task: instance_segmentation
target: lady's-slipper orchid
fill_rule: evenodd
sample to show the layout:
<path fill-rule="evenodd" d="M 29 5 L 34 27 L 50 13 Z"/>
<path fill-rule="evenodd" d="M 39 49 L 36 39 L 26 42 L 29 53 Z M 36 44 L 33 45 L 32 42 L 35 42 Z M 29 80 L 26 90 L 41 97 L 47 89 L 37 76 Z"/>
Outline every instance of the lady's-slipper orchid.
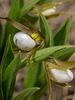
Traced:
<path fill-rule="evenodd" d="M 38 31 L 27 19 L 23 18 L 25 25 L 25 26 L 9 18 L 5 17 L 6 18 L 0 17 L 0 19 L 5 19 L 6 20 L 13 25 L 13 26 L 22 31 L 23 32 L 19 32 L 14 35 L 14 40 L 13 38 L 15 45 L 19 48 L 14 48 L 14 50 L 22 50 L 24 52 L 30 52 L 30 53 L 28 57 L 28 62 L 31 67 L 33 66 L 30 64 L 30 58 L 33 53 L 40 48 L 41 48 L 42 44 L 43 46 L 44 41 L 44 37 L 39 33 L 42 33 Z"/>
<path fill-rule="evenodd" d="M 43 10 L 42 11 L 40 10 L 44 8 L 39 9 L 38 4 L 36 8 L 35 6 L 35 9 L 31 10 L 28 14 L 31 16 L 38 18 L 39 16 L 37 12 L 38 9 L 45 17 L 52 15 L 56 12 L 56 7 L 55 6 L 49 9 Z M 40 6 L 41 6 L 41 5 L 40 4 Z"/>
<path fill-rule="evenodd" d="M 50 94 L 49 100 L 52 100 L 52 94 L 51 85 L 51 81 L 55 83 L 56 84 L 61 85 L 59 86 L 69 87 L 71 86 L 67 85 L 67 83 L 73 80 L 74 75 L 73 74 L 69 69 L 74 68 L 75 68 L 75 62 L 71 62 L 63 61 L 58 60 L 52 57 L 50 57 L 46 60 L 45 61 L 45 68 L 47 80 L 49 88 Z"/>
<path fill-rule="evenodd" d="M 62 14 L 66 14 L 68 12 L 63 12 L 55 13 L 56 11 L 56 6 L 57 6 L 68 3 L 69 2 L 73 0 L 67 0 L 69 1 L 61 2 L 56 2 L 58 3 L 52 2 L 44 3 L 40 4 L 36 4 L 29 12 L 28 14 L 31 16 L 38 18 L 39 16 L 37 12 L 37 10 L 41 12 L 47 19 L 57 17 L 61 15 Z"/>

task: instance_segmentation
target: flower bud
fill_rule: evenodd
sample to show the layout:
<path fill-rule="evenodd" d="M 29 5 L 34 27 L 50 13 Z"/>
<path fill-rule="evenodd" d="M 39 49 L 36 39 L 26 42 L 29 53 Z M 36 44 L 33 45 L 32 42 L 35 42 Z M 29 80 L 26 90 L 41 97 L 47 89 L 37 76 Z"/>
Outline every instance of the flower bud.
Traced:
<path fill-rule="evenodd" d="M 50 69 L 49 72 L 50 78 L 54 81 L 60 83 L 67 83 L 71 81 L 72 81 L 73 77 L 74 77 L 72 72 L 69 70 L 63 70 L 65 71 L 54 69 Z"/>
<path fill-rule="evenodd" d="M 35 47 L 36 43 L 30 36 L 23 32 L 19 32 L 14 35 L 14 39 L 13 39 L 16 46 L 22 50 L 27 51 L 29 51 Z"/>

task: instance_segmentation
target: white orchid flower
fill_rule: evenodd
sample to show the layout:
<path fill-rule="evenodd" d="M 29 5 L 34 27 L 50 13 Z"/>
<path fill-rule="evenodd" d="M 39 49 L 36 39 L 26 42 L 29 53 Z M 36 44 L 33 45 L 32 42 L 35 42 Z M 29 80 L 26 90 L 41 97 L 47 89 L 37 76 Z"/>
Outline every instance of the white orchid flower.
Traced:
<path fill-rule="evenodd" d="M 70 69 L 73 68 L 75 68 L 75 62 L 61 61 L 56 59 L 52 57 L 50 57 L 46 59 L 45 62 L 45 70 L 48 84 L 49 88 L 50 95 L 49 100 L 52 100 L 52 92 L 51 85 L 51 81 L 56 84 L 64 87 L 70 87 L 70 85 L 66 84 L 73 80 L 74 76 Z"/>

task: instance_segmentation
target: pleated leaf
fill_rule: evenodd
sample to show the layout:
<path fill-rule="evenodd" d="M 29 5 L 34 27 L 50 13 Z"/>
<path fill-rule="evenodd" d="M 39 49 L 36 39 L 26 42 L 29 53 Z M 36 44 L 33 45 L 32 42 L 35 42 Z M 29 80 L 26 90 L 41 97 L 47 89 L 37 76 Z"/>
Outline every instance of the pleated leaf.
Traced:
<path fill-rule="evenodd" d="M 38 82 L 38 77 L 40 73 L 40 70 L 42 66 L 42 63 L 35 63 L 31 65 L 33 66 L 33 69 L 32 69 L 29 67 L 26 74 L 25 78 L 24 87 L 25 89 L 28 88 L 36 86 L 37 80 Z"/>
<path fill-rule="evenodd" d="M 3 100 L 8 100 L 8 97 L 11 84 L 14 74 L 15 71 L 20 64 L 20 59 L 21 61 L 20 55 L 20 51 L 15 58 L 13 60 L 8 66 L 5 71 L 3 75 L 3 84 L 2 82 L 3 86 L 4 97 L 5 99 Z"/>
<path fill-rule="evenodd" d="M 36 97 L 36 100 L 39 100 L 47 90 L 48 87 L 47 84 L 45 72 L 43 67 L 42 65 L 40 71 L 42 72 L 40 72 L 37 80 L 38 80 L 36 84 L 39 88 L 40 86 L 40 90 L 39 90 L 31 96 L 29 100 L 34 100 Z"/>
<path fill-rule="evenodd" d="M 10 36 L 9 36 L 7 41 L 6 44 L 4 52 L 1 63 L 1 65 L 3 69 L 3 74 L 10 63 L 14 58 L 14 54 L 12 48 L 10 38 Z"/>
<path fill-rule="evenodd" d="M 5 71 L 5 70 L 10 63 L 14 58 L 14 55 L 12 49 L 10 39 L 10 35 L 9 37 L 6 44 L 4 52 L 1 63 L 0 70 L 0 99 L 3 100 L 3 95 L 2 90 L 3 92 L 2 87 L 2 79 L 3 81 L 2 77 Z"/>
<path fill-rule="evenodd" d="M 36 93 L 31 96 L 29 100 L 35 100 L 36 97 L 36 100 L 39 100 L 44 94 L 47 90 L 48 86 L 47 87 L 47 82 L 45 80 L 44 83 L 40 85 L 40 90 L 36 92 Z"/>
<path fill-rule="evenodd" d="M 9 92 L 8 96 L 8 100 L 11 100 L 13 96 L 15 86 L 16 78 L 16 74 L 15 77 L 12 78 L 12 82 L 11 83 Z"/>
<path fill-rule="evenodd" d="M 30 96 L 34 94 L 34 93 L 40 89 L 41 88 L 36 87 L 32 87 L 24 90 L 16 96 L 13 100 L 29 100 Z"/>
<path fill-rule="evenodd" d="M 2 55 L 3 57 L 4 45 L 4 37 L 3 28 L 1 22 L 0 23 L 0 62 L 1 64 Z"/>
<path fill-rule="evenodd" d="M 33 25 L 35 26 L 37 24 L 38 18 L 33 18 L 35 17 L 30 16 L 27 14 L 26 13 L 25 18 L 29 20 L 32 24 Z"/>
<path fill-rule="evenodd" d="M 41 0 L 37 3 L 42 3 L 51 2 L 53 0 Z"/>
<path fill-rule="evenodd" d="M 54 44 L 57 45 L 65 45 L 67 42 L 70 29 L 72 18 L 73 17 L 69 17 L 68 20 L 59 27 L 54 36 Z"/>
<path fill-rule="evenodd" d="M 75 51 L 75 48 L 64 48 L 64 49 L 54 52 L 52 56 L 56 58 L 61 60 L 62 61 L 67 61 L 72 55 Z"/>
<path fill-rule="evenodd" d="M 67 48 L 74 48 L 75 50 L 75 46 L 67 45 L 63 45 L 65 46 L 57 46 L 45 48 L 38 51 L 31 57 L 31 63 L 38 62 L 39 62 L 46 59 L 47 57 L 51 55 L 55 52 L 62 49 Z M 21 61 L 20 69 L 21 68 L 22 68 L 26 65 L 28 65 L 27 57 L 25 58 Z M 43 55 L 43 56 L 42 57 L 42 55 Z"/>
<path fill-rule="evenodd" d="M 21 9 L 24 5 L 24 0 L 19 0 L 20 2 L 20 7 Z"/>
<path fill-rule="evenodd" d="M 44 36 L 45 37 L 45 41 L 46 47 L 49 47 L 54 45 L 54 41 L 53 37 L 52 32 L 48 23 L 45 17 L 38 11 L 38 12 L 40 19 L 40 24 L 41 32 Z"/>
<path fill-rule="evenodd" d="M 64 48 L 68 48 L 69 47 L 69 48 L 74 46 L 54 46 L 55 47 L 50 47 L 43 49 L 40 50 L 35 53 L 32 57 L 32 59 L 36 61 L 40 61 L 46 59 L 47 57 L 55 52 Z M 75 46 L 74 47 L 75 49 Z M 43 55 L 43 56 L 42 57 L 42 55 Z"/>
<path fill-rule="evenodd" d="M 19 21 L 19 15 L 20 17 L 19 13 L 21 4 L 20 6 L 20 0 L 12 0 L 12 2 L 11 7 L 9 12 L 8 17 L 16 21 Z M 6 23 L 5 32 L 5 41 L 8 37 L 10 33 L 11 35 L 11 42 L 14 47 L 13 38 L 14 35 L 17 31 L 17 29 L 12 26 L 9 22 Z M 21 1 L 22 1 L 23 0 L 21 0 Z"/>
<path fill-rule="evenodd" d="M 31 1 L 24 6 L 20 9 L 20 18 L 21 18 L 27 14 L 28 12 L 39 0 L 33 0 Z"/>

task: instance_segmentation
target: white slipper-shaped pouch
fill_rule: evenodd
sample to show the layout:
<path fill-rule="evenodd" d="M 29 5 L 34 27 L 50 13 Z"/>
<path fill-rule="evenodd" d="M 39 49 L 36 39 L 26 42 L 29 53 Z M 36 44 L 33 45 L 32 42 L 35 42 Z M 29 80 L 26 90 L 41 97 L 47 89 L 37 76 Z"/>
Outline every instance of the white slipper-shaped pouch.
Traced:
<path fill-rule="evenodd" d="M 36 43 L 29 35 L 23 32 L 19 32 L 14 35 L 14 39 L 13 39 L 16 46 L 20 49 L 25 51 L 29 51 L 35 47 Z"/>
<path fill-rule="evenodd" d="M 74 77 L 73 74 L 69 69 L 64 71 L 55 69 L 50 69 L 49 72 L 50 78 L 54 81 L 60 83 L 67 83 L 71 81 L 72 81 L 73 77 Z"/>

